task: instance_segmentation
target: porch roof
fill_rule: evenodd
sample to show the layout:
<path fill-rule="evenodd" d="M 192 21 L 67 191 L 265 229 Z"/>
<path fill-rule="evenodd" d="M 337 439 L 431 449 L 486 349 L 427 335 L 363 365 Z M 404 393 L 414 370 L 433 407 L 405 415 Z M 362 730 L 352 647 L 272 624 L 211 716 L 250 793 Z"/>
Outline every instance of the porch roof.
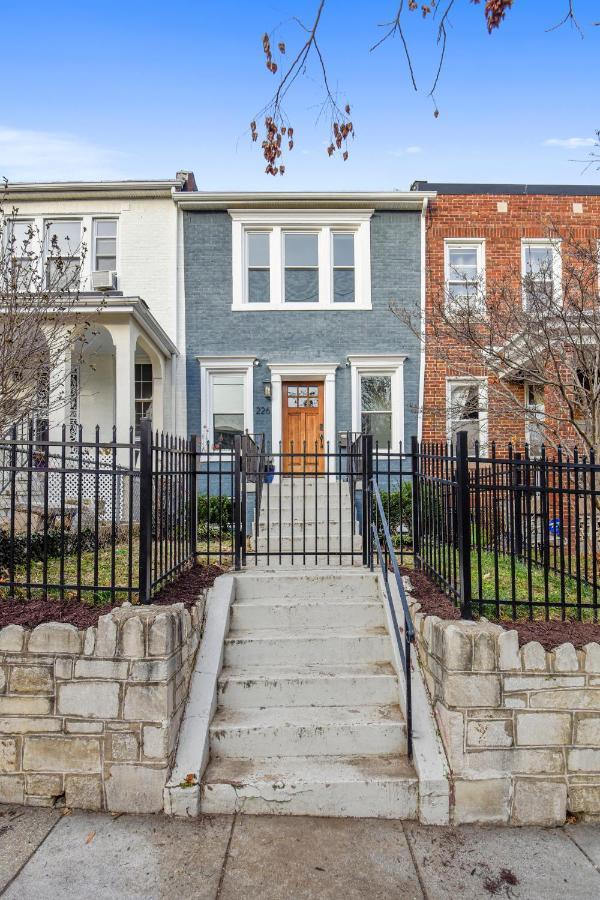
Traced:
<path fill-rule="evenodd" d="M 131 317 L 145 334 L 165 356 L 180 355 L 177 347 L 153 315 L 145 301 L 139 297 L 128 297 L 114 296 L 103 298 L 97 294 L 82 294 L 68 309 L 75 314 L 90 314 L 91 318 L 101 323 L 106 316 Z"/>

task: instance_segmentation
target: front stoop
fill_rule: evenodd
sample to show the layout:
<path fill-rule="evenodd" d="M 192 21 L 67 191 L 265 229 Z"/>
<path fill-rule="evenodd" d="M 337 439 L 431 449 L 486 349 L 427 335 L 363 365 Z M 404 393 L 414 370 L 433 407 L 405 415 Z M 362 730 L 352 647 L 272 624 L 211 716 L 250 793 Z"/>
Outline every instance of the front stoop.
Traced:
<path fill-rule="evenodd" d="M 364 570 L 340 569 L 325 572 L 255 571 L 229 576 L 226 591 L 216 583 L 207 600 L 207 621 L 173 776 L 165 791 L 165 810 L 176 815 L 231 813 L 402 818 L 419 819 L 419 777 L 406 755 L 406 725 L 400 702 L 398 675 L 378 577 Z"/>

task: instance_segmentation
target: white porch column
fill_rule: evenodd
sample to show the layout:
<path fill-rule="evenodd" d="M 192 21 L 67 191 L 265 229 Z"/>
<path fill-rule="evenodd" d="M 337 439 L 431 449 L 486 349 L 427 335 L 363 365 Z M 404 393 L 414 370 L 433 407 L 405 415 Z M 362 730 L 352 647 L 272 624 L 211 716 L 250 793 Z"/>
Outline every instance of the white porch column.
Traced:
<path fill-rule="evenodd" d="M 135 351 L 138 334 L 137 329 L 129 323 L 109 324 L 103 323 L 110 333 L 115 347 L 115 423 L 117 430 L 117 441 L 125 443 L 129 441 L 129 428 L 135 424 L 135 398 L 134 369 Z M 124 458 L 124 453 L 118 454 Z"/>
<path fill-rule="evenodd" d="M 69 439 L 70 404 L 70 398 L 72 363 L 72 353 L 70 344 L 53 360 L 54 364 L 49 374 L 48 392 L 49 412 L 49 440 L 54 441 L 62 440 L 62 425 L 67 424 L 66 438 Z"/>
<path fill-rule="evenodd" d="M 271 436 L 272 446 L 272 453 L 280 453 L 280 443 L 282 440 L 282 379 L 280 374 L 271 372 L 272 400 L 271 407 L 272 405 L 272 432 Z"/>

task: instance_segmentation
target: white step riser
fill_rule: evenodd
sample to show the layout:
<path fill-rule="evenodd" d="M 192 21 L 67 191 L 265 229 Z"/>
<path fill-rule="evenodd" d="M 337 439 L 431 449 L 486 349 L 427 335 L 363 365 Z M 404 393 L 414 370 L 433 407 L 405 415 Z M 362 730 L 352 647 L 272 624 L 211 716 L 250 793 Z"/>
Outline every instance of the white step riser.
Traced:
<path fill-rule="evenodd" d="M 289 724 L 249 728 L 219 727 L 210 729 L 211 757 L 242 757 L 251 758 L 270 755 L 279 756 L 366 755 L 406 753 L 406 730 L 403 722 L 391 721 L 386 722 L 308 726 Z"/>
<path fill-rule="evenodd" d="M 417 818 L 418 790 L 416 780 L 407 779 L 406 783 L 384 784 L 371 782 L 355 783 L 299 784 L 292 789 L 288 784 L 284 793 L 277 783 L 270 785 L 248 783 L 236 786 L 221 784 L 203 785 L 200 811 L 204 814 L 233 814 L 237 812 L 253 815 L 295 815 L 341 817 L 365 817 L 408 820 Z"/>
<path fill-rule="evenodd" d="M 384 661 L 391 661 L 391 644 L 388 636 L 368 635 L 367 636 L 343 638 L 341 637 L 307 638 L 239 640 L 227 639 L 225 644 L 224 665 L 240 667 L 259 664 L 305 665 L 324 664 L 329 666 L 337 664 L 354 664 Z"/>
<path fill-rule="evenodd" d="M 370 604 L 345 602 L 337 603 L 317 602 L 312 603 L 286 604 L 279 605 L 262 603 L 252 604 L 248 603 L 234 604 L 232 608 L 231 626 L 233 630 L 247 630 L 268 628 L 279 629 L 296 629 L 302 627 L 320 627 L 324 628 L 345 626 L 358 627 L 377 627 L 385 625 L 385 614 L 381 604 Z M 236 636 L 230 633 L 230 637 Z"/>
<path fill-rule="evenodd" d="M 306 533 L 307 537 L 318 538 L 335 537 L 339 539 L 340 531 L 343 539 L 349 540 L 354 536 L 360 536 L 357 530 L 350 521 L 321 522 L 315 523 L 314 519 L 308 519 L 304 521 L 294 521 L 293 529 L 289 520 L 283 521 L 280 527 L 279 522 L 261 523 L 258 530 L 258 539 L 266 539 L 268 535 L 272 539 L 290 539 L 292 535 L 296 538 Z"/>
<path fill-rule="evenodd" d="M 347 677 L 318 675 L 311 677 L 293 679 L 283 676 L 279 678 L 258 678 L 254 680 L 250 678 L 227 678 L 226 673 L 219 682 L 218 697 L 219 707 L 225 709 L 240 709 L 256 707 L 344 706 L 350 701 L 356 705 L 378 704 L 384 706 L 398 703 L 398 689 L 396 677 L 390 675 L 355 676 Z"/>
<path fill-rule="evenodd" d="M 297 574 L 254 575 L 248 574 L 236 579 L 236 599 L 245 601 L 255 599 L 263 601 L 268 599 L 291 598 L 302 600 L 323 596 L 332 601 L 341 599 L 364 600 L 379 600 L 378 581 L 377 576 L 362 573 L 334 574 L 302 574 L 300 579 Z"/>
<path fill-rule="evenodd" d="M 362 552 L 362 540 L 359 535 L 353 539 L 349 536 L 340 540 L 338 535 L 331 535 L 328 541 L 325 536 L 318 537 L 316 543 L 314 536 L 308 530 L 304 537 L 300 534 L 294 535 L 294 539 L 284 537 L 280 540 L 274 537 L 268 543 L 266 538 L 259 538 L 256 543 L 257 553 L 276 552 L 304 552 L 317 551 L 334 553 L 339 551 L 347 553 L 356 552 Z"/>
<path fill-rule="evenodd" d="M 261 570 L 276 570 L 280 565 L 285 569 L 294 568 L 300 570 L 323 569 L 330 567 L 348 567 L 363 568 L 362 554 L 356 553 L 352 556 L 349 552 L 341 555 L 331 553 L 329 559 L 325 556 L 316 560 L 313 556 L 307 554 L 305 562 L 301 557 L 296 556 L 294 564 L 290 555 L 286 556 L 282 554 L 281 562 L 278 554 L 271 551 L 268 559 L 260 556 L 256 559 L 249 554 L 246 565 L 250 568 Z"/>

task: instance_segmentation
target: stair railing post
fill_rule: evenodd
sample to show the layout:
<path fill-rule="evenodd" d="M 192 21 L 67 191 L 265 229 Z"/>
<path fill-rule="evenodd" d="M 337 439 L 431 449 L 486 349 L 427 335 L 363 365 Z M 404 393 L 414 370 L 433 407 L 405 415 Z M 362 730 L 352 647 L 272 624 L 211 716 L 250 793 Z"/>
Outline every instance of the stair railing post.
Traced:
<path fill-rule="evenodd" d="M 456 437 L 456 466 L 457 488 L 457 529 L 459 564 L 459 585 L 462 616 L 466 619 L 472 619 L 471 549 L 470 522 L 470 492 L 468 458 L 468 433 L 464 431 L 459 431 Z"/>
<path fill-rule="evenodd" d="M 411 439 L 412 475 L 412 532 L 413 554 L 415 566 L 420 568 L 420 519 L 419 515 L 420 503 L 419 464 L 419 446 L 417 437 L 414 434 Z"/>
<path fill-rule="evenodd" d="M 152 510 L 153 480 L 152 427 L 151 419 L 143 418 L 140 423 L 140 518 L 139 541 L 139 595 L 140 603 L 147 604 L 151 602 L 152 560 Z"/>
<path fill-rule="evenodd" d="M 361 449 L 362 463 L 361 467 L 362 493 L 362 535 L 363 565 L 370 566 L 372 550 L 371 533 L 371 482 L 373 475 L 373 438 L 371 434 L 363 434 L 361 438 Z"/>
<path fill-rule="evenodd" d="M 242 490 L 241 477 L 241 435 L 235 435 L 234 440 L 234 507 L 233 513 L 234 519 L 234 567 L 237 572 L 241 569 L 242 555 L 242 498 L 241 494 Z"/>

